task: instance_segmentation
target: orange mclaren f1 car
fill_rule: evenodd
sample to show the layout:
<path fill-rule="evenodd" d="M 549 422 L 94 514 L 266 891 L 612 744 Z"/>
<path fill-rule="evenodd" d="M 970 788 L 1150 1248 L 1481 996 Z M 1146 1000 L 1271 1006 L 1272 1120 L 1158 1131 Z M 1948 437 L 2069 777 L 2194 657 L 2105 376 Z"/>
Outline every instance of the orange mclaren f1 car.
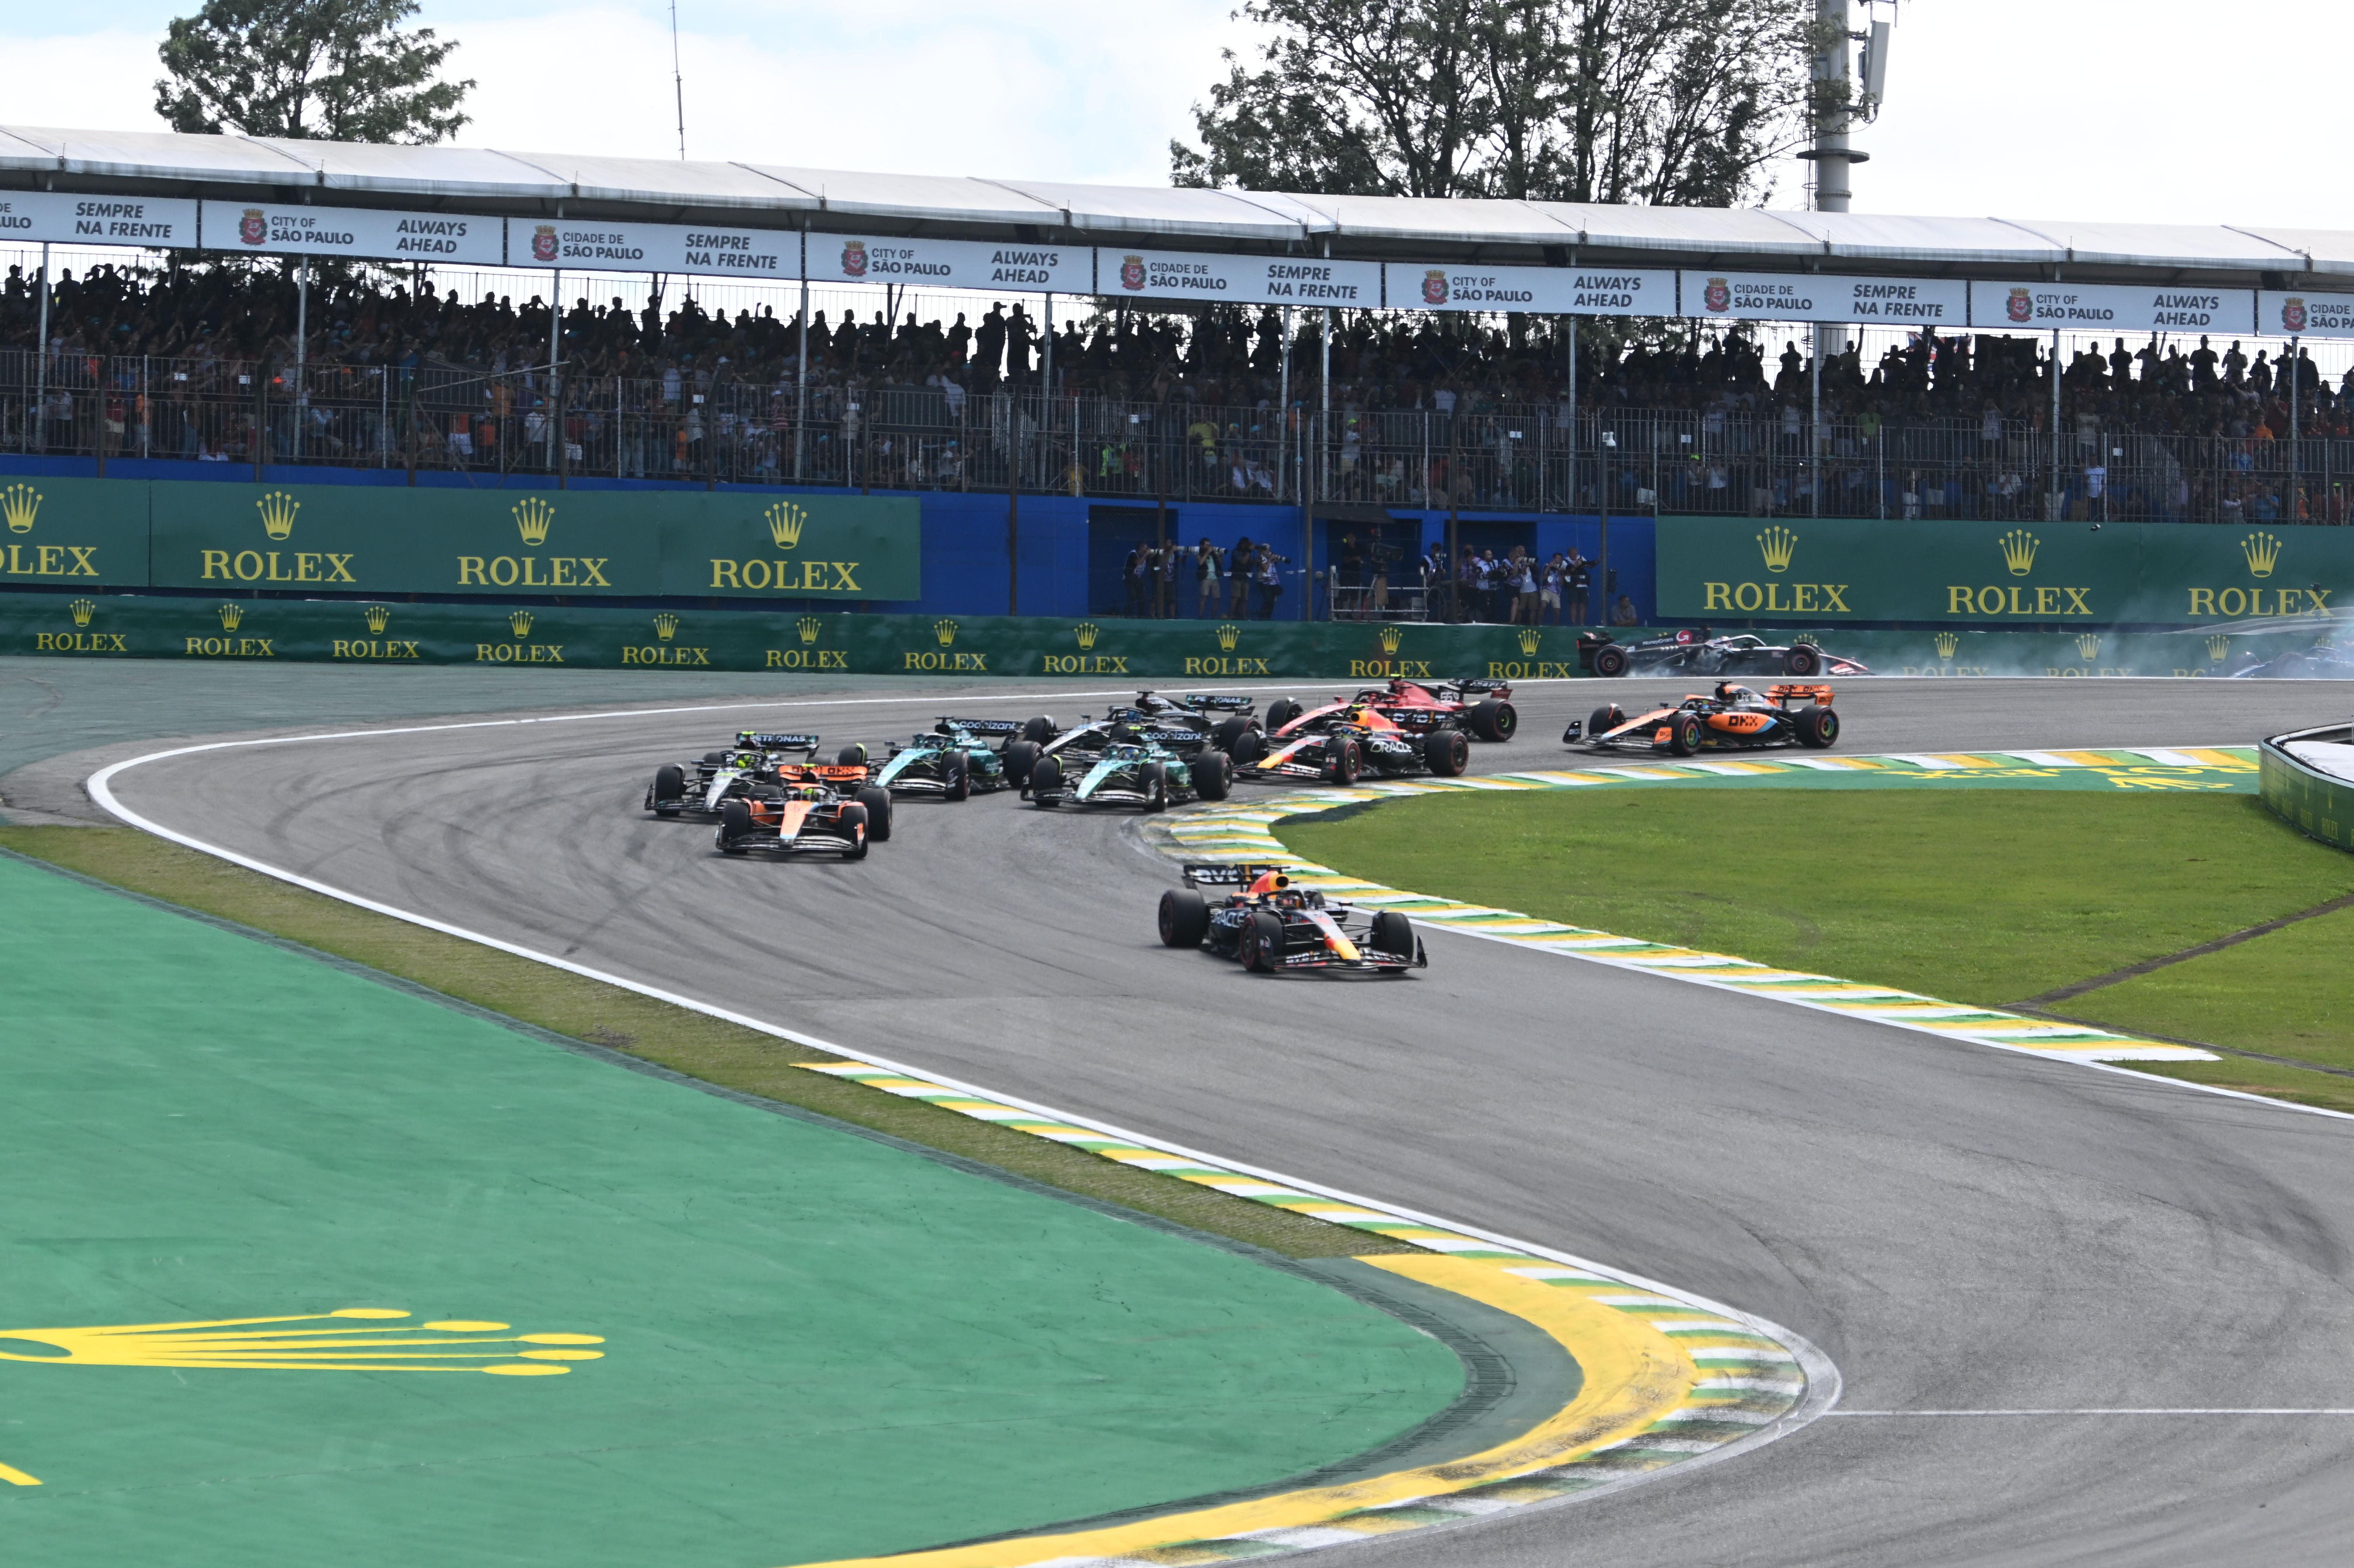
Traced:
<path fill-rule="evenodd" d="M 1812 684 L 1776 684 L 1762 694 L 1748 686 L 1721 682 L 1711 694 L 1692 694 L 1671 705 L 1661 705 L 1630 716 L 1616 704 L 1596 709 L 1587 722 L 1572 721 L 1564 736 L 1564 745 L 1583 741 L 1595 749 L 1638 748 L 1689 757 L 1706 750 L 1745 749 L 1788 746 L 1822 749 L 1835 745 L 1840 729 L 1830 686 Z"/>

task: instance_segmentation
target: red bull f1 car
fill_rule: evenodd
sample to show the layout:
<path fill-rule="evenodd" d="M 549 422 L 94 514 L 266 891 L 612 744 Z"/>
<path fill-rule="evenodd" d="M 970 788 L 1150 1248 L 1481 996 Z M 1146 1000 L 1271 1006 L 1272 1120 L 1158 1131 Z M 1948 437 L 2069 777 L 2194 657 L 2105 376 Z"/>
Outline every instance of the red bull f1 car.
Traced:
<path fill-rule="evenodd" d="M 1467 770 L 1470 744 L 1454 712 L 1437 707 L 1386 708 L 1368 699 L 1375 694 L 1361 694 L 1355 700 L 1336 699 L 1323 706 L 1293 715 L 1289 705 L 1278 705 L 1270 714 L 1285 722 L 1265 739 L 1265 750 L 1236 768 L 1236 778 L 1262 781 L 1308 780 L 1349 786 L 1368 771 L 1386 778 L 1419 774 L 1455 778 Z"/>
<path fill-rule="evenodd" d="M 1597 676 L 1615 677 L 1633 673 L 1677 673 L 1702 675 L 1785 675 L 1803 679 L 1824 675 L 1867 675 L 1871 671 L 1858 661 L 1829 653 L 1809 639 L 1801 638 L 1787 644 L 1772 644 L 1751 633 L 1713 637 L 1705 630 L 1682 630 L 1623 645 L 1606 632 L 1585 632 L 1577 640 L 1580 662 Z"/>
<path fill-rule="evenodd" d="M 1721 682 L 1712 694 L 1688 695 L 1676 705 L 1656 706 L 1631 715 L 1615 704 L 1597 708 L 1586 722 L 1571 721 L 1563 737 L 1565 745 L 1583 741 L 1596 750 L 1638 749 L 1687 757 L 1711 750 L 1746 749 L 1794 746 L 1820 750 L 1837 743 L 1840 723 L 1831 705 L 1834 693 L 1828 685 L 1776 684 L 1762 694 L 1746 686 Z"/>
<path fill-rule="evenodd" d="M 1320 969 L 1396 976 L 1427 964 L 1426 954 L 1407 916 L 1396 911 L 1366 912 L 1292 885 L 1288 872 L 1271 865 L 1188 863 L 1182 868 L 1185 887 L 1162 894 L 1157 924 L 1162 944 L 1176 948 L 1200 948 L 1238 961 L 1254 974 Z"/>

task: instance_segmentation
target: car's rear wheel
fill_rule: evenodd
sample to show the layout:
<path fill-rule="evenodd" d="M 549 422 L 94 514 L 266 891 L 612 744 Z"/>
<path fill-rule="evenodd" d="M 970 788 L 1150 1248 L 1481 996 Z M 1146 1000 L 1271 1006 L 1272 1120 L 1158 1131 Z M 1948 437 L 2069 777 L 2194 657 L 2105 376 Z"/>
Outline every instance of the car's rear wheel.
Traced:
<path fill-rule="evenodd" d="M 1796 718 L 1797 731 L 1802 746 L 1816 749 L 1829 748 L 1836 743 L 1840 731 L 1840 721 L 1837 713 L 1831 708 L 1816 705 L 1801 709 Z"/>
<path fill-rule="evenodd" d="M 1353 736 L 1343 736 L 1331 741 L 1328 770 L 1331 781 L 1344 787 L 1353 785 L 1363 770 L 1363 753 Z"/>
<path fill-rule="evenodd" d="M 1040 747 L 1053 739 L 1056 732 L 1055 722 L 1050 715 L 1037 715 L 1026 722 L 1022 732 L 1022 738 Z"/>
<path fill-rule="evenodd" d="M 1204 750 L 1193 759 L 1190 768 L 1194 792 L 1204 800 L 1219 800 L 1226 799 L 1230 791 L 1233 764 L 1227 754 L 1221 750 Z"/>
<path fill-rule="evenodd" d="M 1432 732 L 1424 738 L 1423 747 L 1426 765 L 1433 775 L 1440 777 L 1459 777 L 1466 771 L 1469 758 L 1469 742 L 1460 730 L 1445 729 Z"/>
<path fill-rule="evenodd" d="M 1247 765 L 1257 761 L 1267 754 L 1267 748 L 1266 733 L 1260 730 L 1246 728 L 1237 737 L 1232 747 L 1226 748 L 1231 758 L 1238 765 Z"/>
<path fill-rule="evenodd" d="M 703 763 L 715 766 L 724 763 L 726 757 L 725 751 L 707 751 L 702 758 Z"/>
<path fill-rule="evenodd" d="M 1275 914 L 1262 910 L 1253 914 L 1242 935 L 1238 955 L 1245 969 L 1254 973 L 1271 973 L 1280 969 L 1283 948 L 1282 922 Z"/>
<path fill-rule="evenodd" d="M 1618 677 L 1626 674 L 1629 665 L 1628 656 L 1624 649 L 1614 645 L 1606 645 L 1596 650 L 1593 655 L 1592 667 L 1596 674 L 1602 677 Z"/>
<path fill-rule="evenodd" d="M 1146 799 L 1142 809 L 1149 812 L 1157 812 L 1164 810 L 1168 802 L 1168 788 L 1167 770 L 1164 763 L 1151 762 L 1144 765 L 1140 773 L 1140 787 Z"/>
<path fill-rule="evenodd" d="M 1675 755 L 1684 757 L 1695 755 L 1700 748 L 1703 736 L 1703 726 L 1700 715 L 1692 713 L 1681 713 L 1672 716 L 1670 722 L 1669 749 Z"/>
<path fill-rule="evenodd" d="M 1002 755 L 1004 778 L 1018 788 L 1027 787 L 1039 754 L 1037 743 L 1025 740 L 1015 740 L 1007 745 Z"/>
<path fill-rule="evenodd" d="M 1819 673 L 1821 665 L 1821 656 L 1818 649 L 1802 644 L 1792 647 L 1786 654 L 1783 662 L 1786 673 L 1794 677 L 1811 677 Z"/>
<path fill-rule="evenodd" d="M 854 847 L 841 851 L 843 859 L 854 861 L 866 859 L 870 843 L 875 837 L 866 806 L 856 801 L 841 806 L 837 820 L 839 832 L 854 840 Z"/>
<path fill-rule="evenodd" d="M 947 753 L 942 763 L 946 773 L 944 798 L 952 801 L 960 801 L 968 799 L 970 792 L 970 766 L 967 755 L 960 751 Z"/>
<path fill-rule="evenodd" d="M 1239 737 L 1249 729 L 1249 719 L 1241 715 L 1234 715 L 1219 722 L 1212 731 L 1212 743 L 1219 749 L 1231 752 Z"/>
<path fill-rule="evenodd" d="M 716 836 L 717 846 L 723 853 L 733 855 L 742 855 L 748 853 L 747 842 L 752 828 L 752 819 L 748 805 L 741 800 L 729 800 L 722 802 L 720 825 Z"/>
<path fill-rule="evenodd" d="M 1158 927 L 1160 938 L 1164 946 L 1182 948 L 1197 948 L 1209 930 L 1210 915 L 1207 901 L 1201 893 L 1191 890 L 1169 890 L 1162 895 L 1158 910 Z"/>
<path fill-rule="evenodd" d="M 1030 788 L 1034 803 L 1039 807 L 1051 809 L 1060 805 L 1058 795 L 1064 781 L 1062 764 L 1057 757 L 1049 755 L 1038 758 L 1030 777 Z"/>
<path fill-rule="evenodd" d="M 657 817 L 676 818 L 682 809 L 676 805 L 664 806 L 658 802 L 681 800 L 684 794 L 684 770 L 676 765 L 665 765 L 657 768 L 653 783 L 653 798 L 657 803 L 654 809 Z"/>
<path fill-rule="evenodd" d="M 1483 739 L 1494 742 L 1509 741 L 1517 731 L 1517 713 L 1512 705 L 1501 699 L 1490 697 L 1474 705 L 1466 716 L 1472 731 Z"/>
<path fill-rule="evenodd" d="M 1299 703 L 1292 699 L 1277 699 L 1268 708 L 1264 721 L 1266 729 L 1270 733 L 1276 732 L 1299 716 L 1303 710 Z"/>
<path fill-rule="evenodd" d="M 842 747 L 837 754 L 837 766 L 847 767 L 856 766 L 861 767 L 866 765 L 868 754 L 866 747 L 861 742 Z"/>
<path fill-rule="evenodd" d="M 892 836 L 893 800 L 887 789 L 880 786 L 867 785 L 856 791 L 855 801 L 867 812 L 868 838 L 874 842 L 888 842 Z"/>
<path fill-rule="evenodd" d="M 1409 918 L 1401 912 L 1382 910 L 1374 915 L 1367 943 L 1373 950 L 1410 963 L 1416 955 L 1416 941 Z"/>

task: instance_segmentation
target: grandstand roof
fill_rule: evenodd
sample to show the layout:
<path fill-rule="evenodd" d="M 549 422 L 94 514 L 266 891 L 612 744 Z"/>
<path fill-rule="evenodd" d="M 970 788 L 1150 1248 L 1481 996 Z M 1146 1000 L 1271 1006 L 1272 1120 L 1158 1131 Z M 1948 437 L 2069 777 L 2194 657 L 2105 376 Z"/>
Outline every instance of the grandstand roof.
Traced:
<path fill-rule="evenodd" d="M 313 191 L 327 205 L 477 212 L 526 217 L 569 217 L 878 231 L 951 238 L 1155 244 L 1176 249 L 1306 252 L 1342 257 L 1701 267 L 1735 266 L 2006 279 L 2179 282 L 2285 287 L 2315 273 L 2354 277 L 2354 232 L 2269 225 L 2128 224 L 2073 220 L 1349 196 L 820 170 L 755 163 L 622 158 L 452 146 L 415 146 L 0 125 L 0 188 L 294 201 Z"/>

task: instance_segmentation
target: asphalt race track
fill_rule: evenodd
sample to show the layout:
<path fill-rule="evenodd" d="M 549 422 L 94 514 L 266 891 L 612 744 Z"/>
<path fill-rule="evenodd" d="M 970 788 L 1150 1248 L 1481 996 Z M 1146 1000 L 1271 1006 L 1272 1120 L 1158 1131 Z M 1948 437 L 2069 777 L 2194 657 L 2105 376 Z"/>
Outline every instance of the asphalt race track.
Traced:
<path fill-rule="evenodd" d="M 367 895 L 875 1052 L 1227 1156 L 1621 1266 L 1766 1316 L 1814 1340 L 1845 1374 L 1841 1409 L 1759 1452 L 1583 1502 L 1347 1551 L 1354 1564 L 2235 1563 L 2342 1561 L 2354 1475 L 2354 1414 L 2116 1414 L 2354 1407 L 2354 1123 L 1920 1035 L 1434 933 L 1429 969 L 1400 983 L 1263 978 L 1157 946 L 1151 915 L 1172 871 L 1139 844 L 1133 817 L 1034 810 L 1008 795 L 900 805 L 895 838 L 862 864 L 723 860 L 704 824 L 651 821 L 638 803 L 655 764 L 710 748 L 740 725 L 879 742 L 949 712 L 1100 711 L 1101 699 L 878 702 L 863 693 L 836 706 L 738 708 L 212 751 L 132 769 L 113 785 L 127 806 L 181 831 Z M 1876 681 L 1842 685 L 1845 751 L 2224 744 L 2346 715 L 2354 686 L 2318 683 Z M 1527 687 L 1520 740 L 1474 748 L 1477 769 L 1560 766 L 1565 718 L 1699 684 L 1639 679 Z M 112 747 L 71 759 L 73 778 L 150 747 Z"/>

